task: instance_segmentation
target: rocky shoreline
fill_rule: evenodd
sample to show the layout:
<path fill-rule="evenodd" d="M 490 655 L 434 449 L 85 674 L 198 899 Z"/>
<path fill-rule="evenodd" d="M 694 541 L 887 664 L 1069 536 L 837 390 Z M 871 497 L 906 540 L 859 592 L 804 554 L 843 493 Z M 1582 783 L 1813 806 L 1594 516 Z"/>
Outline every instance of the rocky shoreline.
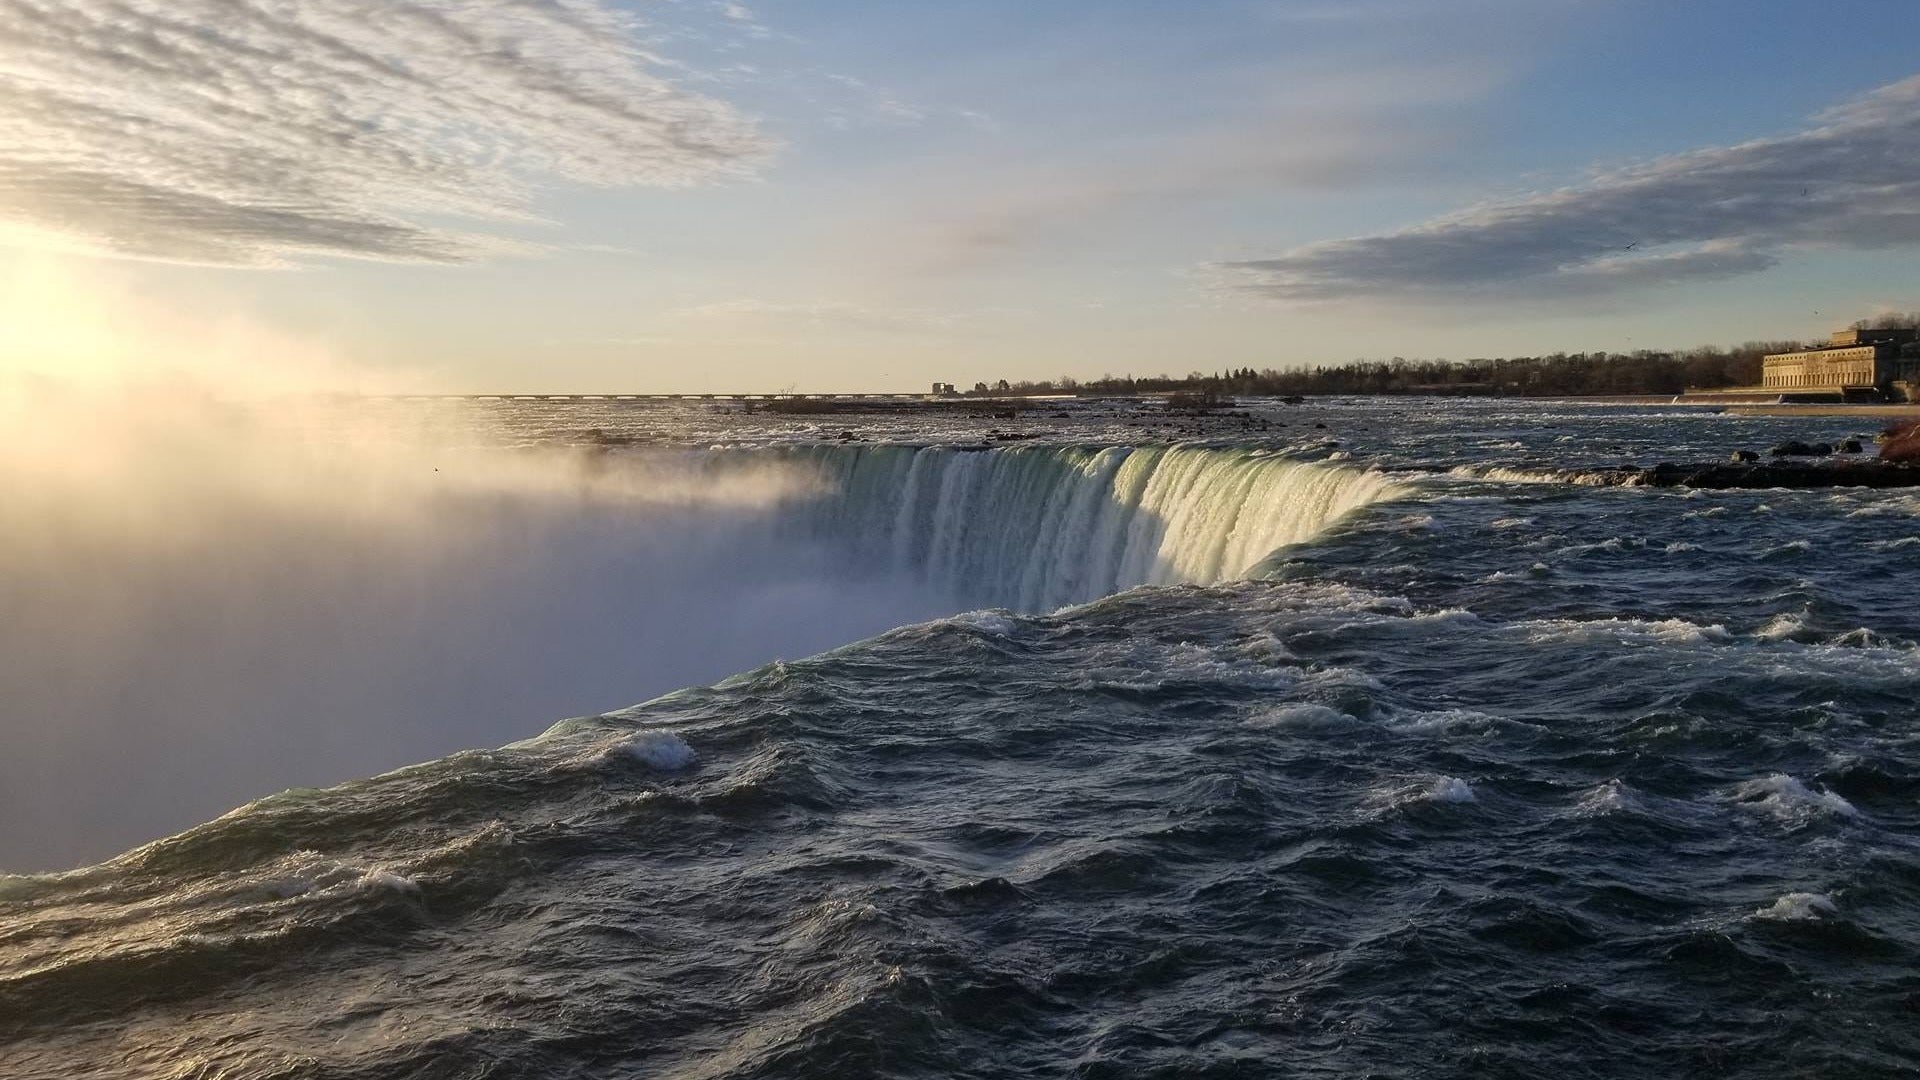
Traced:
<path fill-rule="evenodd" d="M 1879 435 L 1879 457 L 1865 460 L 1843 457 L 1829 461 L 1829 455 L 1853 455 L 1865 449 L 1859 441 L 1850 439 L 1838 445 L 1790 441 L 1771 448 L 1772 460 L 1762 461 L 1755 451 L 1734 451 L 1731 461 L 1705 464 L 1661 463 L 1651 467 L 1619 470 L 1620 482 L 1624 485 L 1713 489 L 1822 488 L 1844 487 L 1899 488 L 1920 486 L 1920 422 L 1909 422 L 1893 426 Z"/>
<path fill-rule="evenodd" d="M 1891 488 L 1920 487 L 1920 464 L 1874 460 L 1823 463 L 1779 461 L 1758 463 L 1734 462 L 1701 464 L 1661 463 L 1648 468 L 1623 469 L 1619 471 L 1621 485 L 1715 489 L 1827 488 L 1840 487 Z"/>

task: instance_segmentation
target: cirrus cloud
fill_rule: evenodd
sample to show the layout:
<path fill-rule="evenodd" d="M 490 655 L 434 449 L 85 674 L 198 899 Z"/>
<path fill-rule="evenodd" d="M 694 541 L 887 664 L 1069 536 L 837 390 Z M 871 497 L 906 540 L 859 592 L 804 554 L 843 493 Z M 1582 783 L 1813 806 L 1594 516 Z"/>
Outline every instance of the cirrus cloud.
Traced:
<path fill-rule="evenodd" d="M 739 298 L 706 303 L 674 311 L 670 316 L 684 322 L 788 332 L 812 330 L 839 333 L 854 331 L 903 334 L 944 333 L 953 330 L 961 320 L 957 314 L 918 308 L 878 307 L 844 301 L 781 302 L 747 298 Z"/>
<path fill-rule="evenodd" d="M 748 172 L 771 147 L 751 123 L 724 103 L 677 87 L 657 72 L 669 66 L 644 50 L 638 23 L 595 0 L 0 0 L 0 220 L 84 249 L 138 257 L 226 265 L 273 265 L 312 255 L 457 263 L 516 246 L 499 236 L 448 223 L 530 221 L 534 185 L 549 178 L 600 186 L 679 186 Z"/>
<path fill-rule="evenodd" d="M 1381 297 L 1482 295 L 1492 298 L 1596 294 L 1652 285 L 1744 275 L 1770 268 L 1789 250 L 1800 248 L 1880 249 L 1920 244 L 1920 75 L 1890 85 L 1816 118 L 1814 126 L 1790 135 L 1686 153 L 1594 176 L 1584 184 L 1453 214 L 1393 233 L 1308 244 L 1274 256 L 1216 264 L 1235 286 L 1289 302 Z"/>

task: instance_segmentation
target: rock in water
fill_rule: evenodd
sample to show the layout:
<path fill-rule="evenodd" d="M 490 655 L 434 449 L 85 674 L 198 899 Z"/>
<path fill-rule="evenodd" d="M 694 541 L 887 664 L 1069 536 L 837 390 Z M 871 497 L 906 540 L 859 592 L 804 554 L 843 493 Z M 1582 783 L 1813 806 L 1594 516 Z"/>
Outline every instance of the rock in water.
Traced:
<path fill-rule="evenodd" d="M 1920 420 L 1908 420 L 1890 427 L 1882 435 L 1879 456 L 1881 461 L 1911 463 L 1920 462 Z"/>

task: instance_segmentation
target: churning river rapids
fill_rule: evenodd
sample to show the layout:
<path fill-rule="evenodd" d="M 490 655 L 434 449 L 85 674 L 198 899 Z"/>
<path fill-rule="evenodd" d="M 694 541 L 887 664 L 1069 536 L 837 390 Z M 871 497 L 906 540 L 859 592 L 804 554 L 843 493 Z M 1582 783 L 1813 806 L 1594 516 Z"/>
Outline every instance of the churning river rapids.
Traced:
<path fill-rule="evenodd" d="M 312 519 L 226 498 L 208 513 L 255 552 L 198 579 L 217 542 L 187 535 L 114 587 L 143 597 L 138 648 L 99 629 L 131 616 L 76 600 L 125 550 L 46 543 L 33 556 L 64 571 L 7 584 L 17 610 L 78 635 L 31 633 L 14 618 L 0 689 L 43 736 L 4 768 L 15 866 L 73 865 L 291 783 L 306 783 L 83 869 L 0 877 L 0 1075 L 18 1079 L 441 1080 L 638 1077 L 1895 1077 L 1920 1069 L 1920 612 L 1920 497 L 1895 491 L 1656 491 L 1581 482 L 1603 465 L 1715 459 L 1787 437 L 1845 439 L 1860 420 L 1739 418 L 1666 410 L 1400 400 L 1255 408 L 1243 424 L 1173 432 L 1123 410 L 1084 405 L 1000 425 L 1030 439 L 984 443 L 954 420 L 727 417 L 702 409 L 500 403 L 485 424 L 520 450 L 593 442 L 578 488 L 449 489 L 456 467 Z M 143 808 L 55 842 L 61 826 L 113 803 Z"/>

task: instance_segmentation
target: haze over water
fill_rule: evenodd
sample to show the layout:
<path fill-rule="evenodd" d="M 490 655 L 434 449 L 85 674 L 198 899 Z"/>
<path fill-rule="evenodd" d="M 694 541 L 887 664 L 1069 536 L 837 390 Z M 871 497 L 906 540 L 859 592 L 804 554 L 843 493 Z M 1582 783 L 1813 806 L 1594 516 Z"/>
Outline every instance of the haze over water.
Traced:
<path fill-rule="evenodd" d="M 1905 1019 L 1919 935 L 1913 833 L 1920 764 L 1908 726 L 1920 636 L 1896 568 L 1920 508 L 1898 491 L 1690 492 L 1584 485 L 1582 470 L 1802 437 L 1844 438 L 1847 420 L 1745 419 L 1667 410 L 1403 400 L 1254 407 L 1268 430 L 1170 446 L 1138 437 L 1162 421 L 1126 405 L 1079 405 L 1000 427 L 1034 439 L 985 447 L 953 421 L 857 420 L 872 442 L 700 407 L 501 405 L 420 468 L 406 513 L 318 492 L 326 528 L 220 485 L 168 505 L 209 526 L 135 576 L 42 575 L 28 586 L 76 669 L 29 696 L 15 659 L 8 690 L 68 735 L 8 778 L 48 777 L 41 808 L 115 803 L 138 813 L 65 823 L 64 847 L 9 841 L 43 862 L 88 857 L 291 782 L 349 782 L 274 796 L 89 870 L 0 879 L 0 1037 L 21 1076 L 170 1076 L 195 1059 L 243 1076 L 558 1075 L 613 1067 L 723 1075 L 1253 1074 L 1282 1058 L 1303 1071 L 1472 1074 L 1551 1067 L 1620 1075 L 1899 1074 L 1919 1048 Z M 122 602 L 154 597 L 145 650 L 67 633 L 104 593 Z M 611 714 L 615 703 L 776 657 L 786 660 Z M 236 564 L 222 539 L 270 536 L 273 566 Z M 365 780 L 349 778 L 437 752 L 515 739 Z M 590 712 L 536 736 L 543 713 Z"/>

